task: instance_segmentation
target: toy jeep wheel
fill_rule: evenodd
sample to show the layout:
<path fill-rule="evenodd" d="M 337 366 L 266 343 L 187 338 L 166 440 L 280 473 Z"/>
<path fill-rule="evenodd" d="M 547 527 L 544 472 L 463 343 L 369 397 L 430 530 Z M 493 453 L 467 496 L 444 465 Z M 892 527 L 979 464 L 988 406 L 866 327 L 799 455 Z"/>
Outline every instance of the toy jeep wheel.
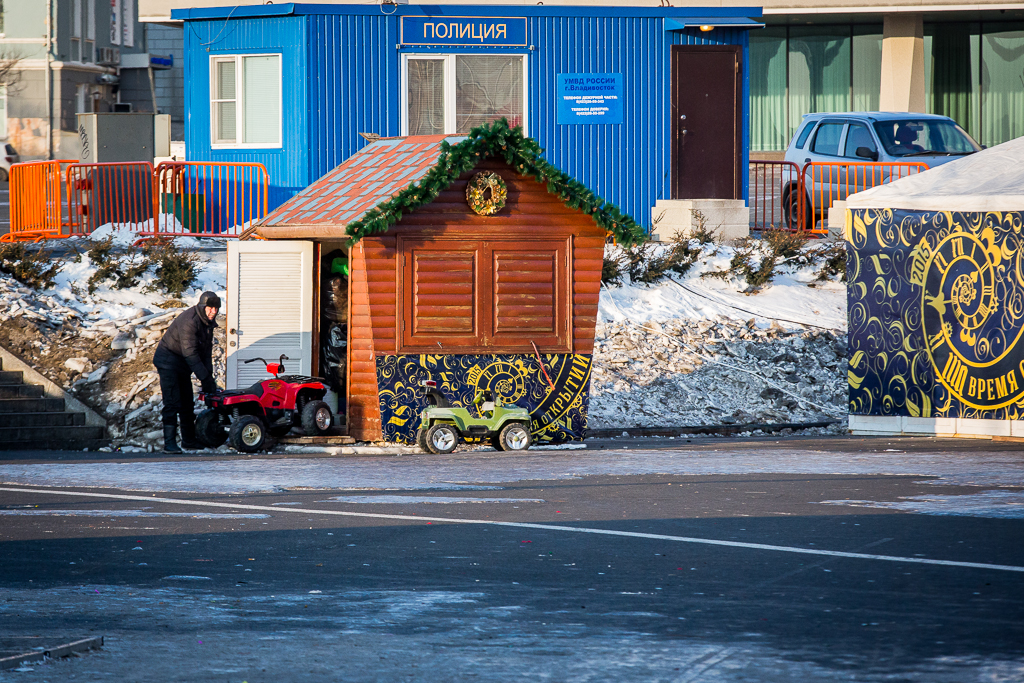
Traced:
<path fill-rule="evenodd" d="M 230 428 L 229 437 L 231 446 L 240 452 L 253 453 L 260 451 L 264 445 L 267 434 L 265 426 L 260 418 L 252 415 L 245 415 L 234 421 Z"/>
<path fill-rule="evenodd" d="M 332 413 L 328 404 L 322 401 L 310 401 L 304 407 L 302 411 L 301 420 L 303 429 L 306 435 L 311 436 L 317 436 L 325 434 L 331 427 L 333 423 Z"/>
<path fill-rule="evenodd" d="M 434 452 L 430 448 L 427 439 L 427 430 L 421 428 L 417 429 L 415 442 L 420 449 L 424 452 L 430 453 Z"/>
<path fill-rule="evenodd" d="M 501 449 L 507 451 L 517 451 L 529 449 L 532 441 L 529 429 L 520 423 L 508 423 L 501 431 L 498 439 Z"/>
<path fill-rule="evenodd" d="M 437 454 L 447 454 L 453 452 L 459 441 L 459 434 L 452 425 L 446 424 L 436 424 L 429 428 L 426 434 L 426 438 L 428 447 L 431 451 Z"/>
<path fill-rule="evenodd" d="M 204 445 L 212 448 L 216 448 L 224 444 L 228 437 L 227 431 L 221 423 L 219 414 L 214 409 L 206 409 L 196 419 L 196 435 L 198 440 Z"/>

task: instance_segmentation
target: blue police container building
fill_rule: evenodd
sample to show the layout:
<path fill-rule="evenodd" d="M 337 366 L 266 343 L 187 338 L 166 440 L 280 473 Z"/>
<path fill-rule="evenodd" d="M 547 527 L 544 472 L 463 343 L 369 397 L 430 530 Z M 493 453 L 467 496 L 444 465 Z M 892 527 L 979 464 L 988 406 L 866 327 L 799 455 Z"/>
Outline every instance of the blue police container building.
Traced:
<path fill-rule="evenodd" d="M 186 144 L 190 161 L 261 162 L 269 171 L 271 210 L 348 158 L 375 136 L 464 133 L 476 125 L 503 116 L 545 147 L 546 159 L 649 227 L 656 201 L 678 199 L 746 200 L 749 125 L 748 30 L 760 27 L 760 8 L 735 8 L 484 5 L 340 5 L 287 4 L 175 10 L 171 17 L 185 22 Z"/>

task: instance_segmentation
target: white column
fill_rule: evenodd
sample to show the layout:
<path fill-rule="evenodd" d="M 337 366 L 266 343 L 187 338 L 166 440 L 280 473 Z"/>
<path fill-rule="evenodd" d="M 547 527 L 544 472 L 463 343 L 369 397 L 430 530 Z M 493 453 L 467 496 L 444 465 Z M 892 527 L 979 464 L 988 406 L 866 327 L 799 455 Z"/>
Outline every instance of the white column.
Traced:
<path fill-rule="evenodd" d="M 881 111 L 910 112 L 925 112 L 924 51 L 923 14 L 909 13 L 905 14 L 889 14 L 884 17 L 883 32 L 881 85 L 879 107 Z"/>

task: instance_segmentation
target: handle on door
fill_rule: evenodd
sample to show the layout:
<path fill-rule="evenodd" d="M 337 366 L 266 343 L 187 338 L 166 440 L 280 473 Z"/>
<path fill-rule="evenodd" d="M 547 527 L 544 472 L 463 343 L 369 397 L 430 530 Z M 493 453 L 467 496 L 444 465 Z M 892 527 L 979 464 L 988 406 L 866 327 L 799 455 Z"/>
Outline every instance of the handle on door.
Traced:
<path fill-rule="evenodd" d="M 687 129 L 683 128 L 681 132 L 681 135 L 685 136 L 688 132 Z"/>
<path fill-rule="evenodd" d="M 680 120 L 686 120 L 687 116 L 684 114 L 680 116 Z"/>

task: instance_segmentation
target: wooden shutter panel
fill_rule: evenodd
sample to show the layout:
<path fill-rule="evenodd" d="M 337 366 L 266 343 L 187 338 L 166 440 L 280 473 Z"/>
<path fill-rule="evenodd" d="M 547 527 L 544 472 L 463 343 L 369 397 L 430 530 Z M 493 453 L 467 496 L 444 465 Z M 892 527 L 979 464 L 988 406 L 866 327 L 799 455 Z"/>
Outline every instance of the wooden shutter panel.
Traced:
<path fill-rule="evenodd" d="M 557 251 L 537 251 L 499 250 L 492 251 L 494 304 L 494 334 L 523 332 L 555 334 L 556 311 Z"/>
<path fill-rule="evenodd" d="M 492 293 L 491 324 L 488 345 L 505 352 L 532 352 L 531 340 L 546 352 L 565 352 L 569 350 L 567 294 L 568 280 L 567 255 L 567 241 L 541 240 L 529 242 L 489 242 L 488 247 Z"/>
<path fill-rule="evenodd" d="M 404 351 L 428 351 L 438 352 L 478 346 L 480 333 L 479 242 L 440 241 L 427 243 L 402 239 L 400 250 L 403 254 L 402 276 L 403 318 L 402 346 Z"/>

